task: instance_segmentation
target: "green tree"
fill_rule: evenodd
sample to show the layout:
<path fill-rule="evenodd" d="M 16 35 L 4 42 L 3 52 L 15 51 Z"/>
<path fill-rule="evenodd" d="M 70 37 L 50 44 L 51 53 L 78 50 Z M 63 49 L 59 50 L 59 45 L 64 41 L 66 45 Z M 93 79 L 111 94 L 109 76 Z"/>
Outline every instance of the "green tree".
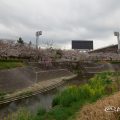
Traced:
<path fill-rule="evenodd" d="M 24 44 L 24 42 L 22 38 L 20 36 L 19 39 L 16 41 L 20 44 Z"/>
<path fill-rule="evenodd" d="M 63 54 L 62 50 L 58 49 L 57 51 L 56 49 L 56 58 L 58 59 L 62 58 Z"/>

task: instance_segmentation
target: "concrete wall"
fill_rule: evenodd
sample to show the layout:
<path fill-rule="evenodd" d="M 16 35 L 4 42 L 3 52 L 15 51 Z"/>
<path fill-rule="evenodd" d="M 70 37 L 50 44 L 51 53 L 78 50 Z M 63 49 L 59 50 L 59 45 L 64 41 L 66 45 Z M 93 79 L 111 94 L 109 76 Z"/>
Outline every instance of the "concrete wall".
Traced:
<path fill-rule="evenodd" d="M 36 70 L 32 67 L 25 67 L 23 68 L 19 68 L 7 70 L 4 70 L 0 71 L 0 91 L 13 92 L 11 91 L 17 90 L 30 86 L 36 82 L 36 76 L 35 72 Z M 67 70 L 63 69 L 61 69 L 50 71 L 40 71 L 38 72 L 39 69 L 37 69 L 37 82 L 41 82 L 40 81 L 53 79 L 66 76 L 72 75 L 72 73 Z"/>

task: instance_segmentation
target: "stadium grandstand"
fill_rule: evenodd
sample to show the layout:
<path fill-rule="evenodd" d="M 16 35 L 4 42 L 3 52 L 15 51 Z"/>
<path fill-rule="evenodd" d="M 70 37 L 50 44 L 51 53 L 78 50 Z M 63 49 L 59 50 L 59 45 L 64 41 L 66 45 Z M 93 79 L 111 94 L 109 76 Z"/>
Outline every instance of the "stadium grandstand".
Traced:
<path fill-rule="evenodd" d="M 102 53 L 100 52 L 107 53 L 118 53 L 118 45 L 117 44 L 115 45 L 110 45 L 102 48 L 96 49 L 92 51 L 88 52 L 91 53 Z"/>
<path fill-rule="evenodd" d="M 112 45 L 97 49 L 89 52 L 89 60 L 104 60 L 115 61 L 119 61 L 120 59 L 120 54 L 118 54 L 118 45 L 116 44 L 117 45 Z"/>

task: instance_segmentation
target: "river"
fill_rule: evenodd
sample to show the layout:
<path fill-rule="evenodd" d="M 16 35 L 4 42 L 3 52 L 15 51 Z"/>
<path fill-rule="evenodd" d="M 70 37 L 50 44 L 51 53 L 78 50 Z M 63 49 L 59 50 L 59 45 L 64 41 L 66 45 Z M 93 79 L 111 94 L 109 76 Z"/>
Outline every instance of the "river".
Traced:
<path fill-rule="evenodd" d="M 52 101 L 55 95 L 59 92 L 63 90 L 67 87 L 73 85 L 80 85 L 86 83 L 86 80 L 78 80 L 77 78 L 66 82 L 62 85 L 56 88 L 46 92 L 39 94 L 36 95 L 31 97 L 27 98 L 12 102 L 6 104 L 0 105 L 0 118 L 2 118 L 16 111 L 20 108 L 23 107 L 28 109 L 33 112 L 36 112 L 39 107 L 41 107 L 47 110 L 47 111 L 52 108 Z"/>

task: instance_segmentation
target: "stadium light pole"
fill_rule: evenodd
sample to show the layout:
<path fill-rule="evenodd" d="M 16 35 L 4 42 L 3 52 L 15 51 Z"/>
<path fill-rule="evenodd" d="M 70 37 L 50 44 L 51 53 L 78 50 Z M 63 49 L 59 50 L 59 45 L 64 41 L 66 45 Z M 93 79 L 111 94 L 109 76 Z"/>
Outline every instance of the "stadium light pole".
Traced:
<path fill-rule="evenodd" d="M 38 50 L 38 44 L 39 36 L 42 35 L 42 31 L 37 31 L 36 34 L 36 50 Z"/>
<path fill-rule="evenodd" d="M 114 32 L 114 36 L 117 36 L 118 46 L 118 54 L 120 51 L 120 36 L 119 32 Z"/>

